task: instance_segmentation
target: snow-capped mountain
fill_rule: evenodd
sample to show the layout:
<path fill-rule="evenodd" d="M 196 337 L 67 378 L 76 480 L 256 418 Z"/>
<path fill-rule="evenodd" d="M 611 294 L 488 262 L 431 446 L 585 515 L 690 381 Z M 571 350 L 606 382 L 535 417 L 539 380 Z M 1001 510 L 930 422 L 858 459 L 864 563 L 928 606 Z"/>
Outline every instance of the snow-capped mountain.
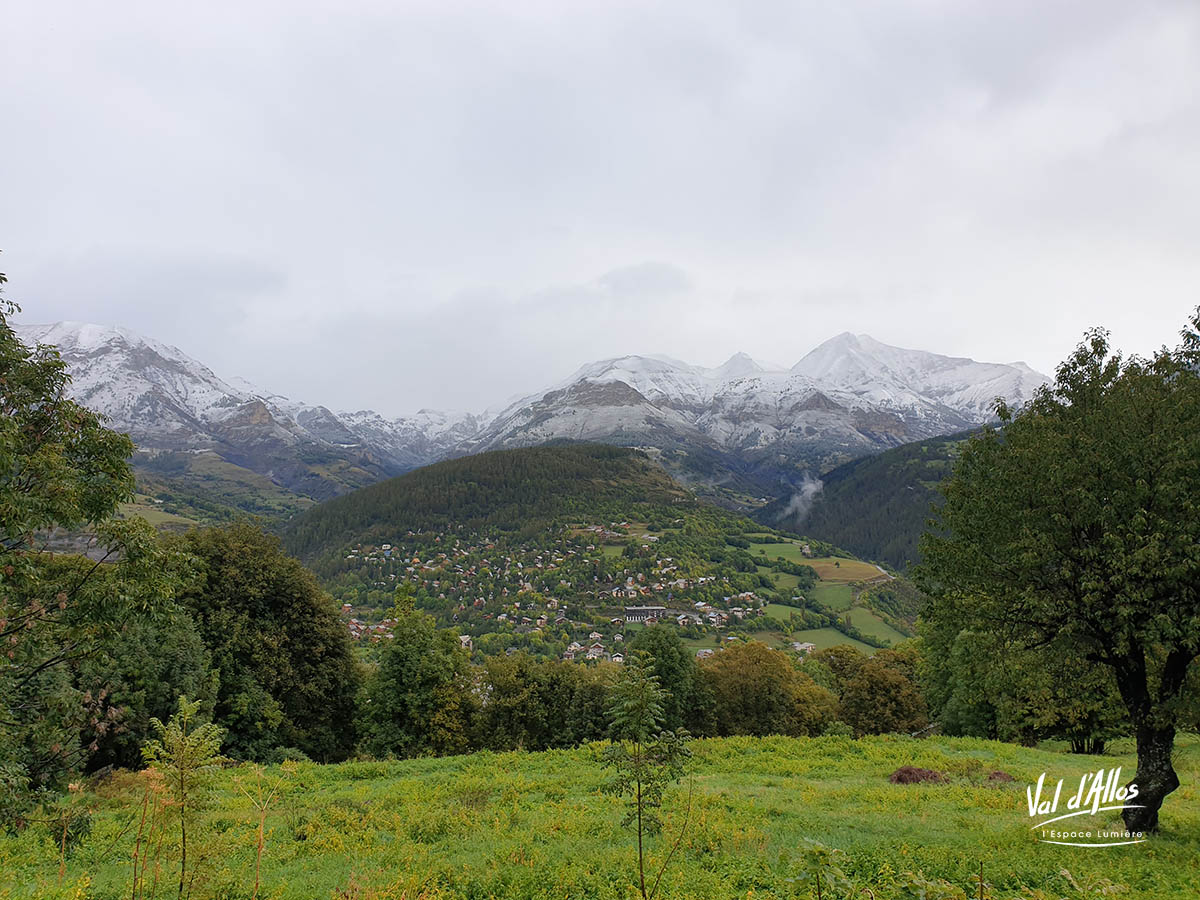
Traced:
<path fill-rule="evenodd" d="M 561 440 L 592 440 L 653 449 L 674 473 L 694 480 L 764 489 L 791 482 L 802 473 L 912 440 L 958 431 L 988 420 L 995 398 L 1022 403 L 1047 379 L 1022 363 L 994 364 L 889 346 L 864 335 L 842 334 L 818 346 L 789 369 L 761 363 L 740 352 L 718 367 L 706 368 L 660 356 L 630 356 L 589 363 L 561 382 L 518 400 L 495 415 L 423 410 L 413 416 L 387 417 L 372 411 L 336 412 L 264 391 L 240 379 L 224 380 L 178 349 L 118 328 L 66 322 L 17 328 L 24 341 L 57 344 L 73 375 L 72 393 L 80 402 L 108 416 L 114 427 L 129 431 L 144 451 L 207 451 L 317 498 L 449 456 Z"/>
<path fill-rule="evenodd" d="M 1025 400 L 1048 379 L 1022 362 L 1007 364 L 980 363 L 973 360 L 893 347 L 879 342 L 865 334 L 855 335 L 847 332 L 825 342 L 801 359 L 790 371 L 856 396 L 871 405 L 897 409 L 918 410 L 930 402 L 965 415 L 975 421 L 988 418 L 997 397 L 1013 400 Z"/>
<path fill-rule="evenodd" d="M 475 449 L 514 446 L 566 438 L 643 444 L 666 450 L 705 450 L 709 456 L 734 456 L 733 472 L 790 480 L 789 469 L 819 467 L 913 440 L 959 431 L 988 420 L 996 397 L 1017 403 L 1025 402 L 1046 379 L 1022 363 L 993 364 L 892 347 L 865 336 L 846 333 L 823 343 L 789 370 L 759 363 L 741 352 L 717 368 L 704 368 L 661 357 L 627 357 L 591 363 L 548 391 L 525 398 L 502 412 L 470 445 Z"/>
<path fill-rule="evenodd" d="M 277 485 L 304 496 L 320 500 L 392 475 L 401 470 L 375 454 L 341 424 L 337 416 L 325 408 L 293 403 L 240 381 L 226 381 L 178 349 L 122 328 L 62 321 L 52 325 L 16 326 L 16 332 L 24 342 L 56 345 L 72 375 L 71 394 L 80 403 L 107 416 L 110 426 L 133 435 L 143 457 L 154 458 L 166 453 L 191 455 L 208 454 L 234 466 L 267 477 Z"/>

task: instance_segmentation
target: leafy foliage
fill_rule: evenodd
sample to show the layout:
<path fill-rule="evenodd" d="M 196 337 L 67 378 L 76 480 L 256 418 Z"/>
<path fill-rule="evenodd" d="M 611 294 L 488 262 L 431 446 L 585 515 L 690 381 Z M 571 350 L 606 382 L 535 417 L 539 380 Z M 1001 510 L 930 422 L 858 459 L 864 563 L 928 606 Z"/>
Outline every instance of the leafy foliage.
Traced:
<path fill-rule="evenodd" d="M 470 687 L 469 660 L 454 633 L 437 629 L 431 616 L 404 605 L 403 598 L 397 605 L 394 639 L 383 648 L 378 669 L 367 683 L 361 723 L 365 748 L 377 756 L 405 757 L 462 752 L 469 747 L 475 702 Z"/>
<path fill-rule="evenodd" d="M 822 733 L 836 716 L 836 699 L 830 691 L 818 685 L 788 656 L 757 641 L 732 644 L 701 663 L 701 672 L 713 699 L 712 718 L 715 733 L 721 735 L 741 734 L 764 735 L 813 735 Z"/>
<path fill-rule="evenodd" d="M 309 572 L 282 551 L 277 540 L 251 524 L 243 523 L 217 528 L 197 529 L 170 542 L 197 559 L 197 570 L 180 597 L 193 618 L 219 678 L 213 718 L 227 730 L 227 750 L 240 758 L 270 759 L 285 748 L 295 748 L 314 759 L 331 760 L 345 758 L 355 746 L 354 715 L 361 674 L 344 627 L 332 603 Z"/>
<path fill-rule="evenodd" d="M 605 787 L 606 791 L 626 799 L 626 813 L 622 824 L 636 827 L 638 856 L 638 887 L 643 900 L 651 900 L 657 893 L 664 872 L 686 829 L 686 820 L 671 851 L 648 889 L 645 868 L 645 836 L 660 832 L 663 826 L 660 813 L 666 788 L 682 776 L 691 754 L 687 745 L 690 737 L 685 730 L 671 731 L 664 729 L 664 692 L 651 668 L 648 656 L 643 651 L 633 651 L 613 687 L 610 702 L 611 732 L 613 740 L 604 753 L 604 765 L 614 771 L 613 780 Z"/>
<path fill-rule="evenodd" d="M 0 302 L 0 660 L 0 819 L 15 824 L 34 790 L 60 785 L 87 756 L 90 747 L 79 739 L 80 728 L 101 725 L 107 712 L 76 689 L 68 667 L 93 654 L 126 617 L 147 615 L 175 590 L 172 569 L 145 523 L 112 521 L 119 504 L 131 494 L 133 480 L 126 460 L 133 448 L 129 438 L 106 429 L 100 417 L 67 399 L 67 369 L 53 347 L 25 347 L 7 322 L 16 305 Z M 70 529 L 95 528 L 95 559 L 57 558 L 43 550 L 37 536 L 57 526 Z"/>
<path fill-rule="evenodd" d="M 884 650 L 863 662 L 849 679 L 840 693 L 839 718 L 851 727 L 856 735 L 897 732 L 910 734 L 922 730 L 928 723 L 928 709 L 917 678 L 915 653 Z"/>
<path fill-rule="evenodd" d="M 210 776 L 218 766 L 223 730 L 211 723 L 195 724 L 201 705 L 181 695 L 177 711 L 165 725 L 156 718 L 150 721 L 158 735 L 143 747 L 145 762 L 160 772 L 170 794 L 177 805 L 179 824 L 179 846 L 180 850 L 178 896 L 182 898 L 186 887 L 188 835 L 188 825 L 193 811 L 203 800 Z"/>
<path fill-rule="evenodd" d="M 569 747 L 605 738 L 608 727 L 607 713 L 608 693 L 616 669 L 614 665 L 587 666 L 556 660 L 538 660 L 525 652 L 488 658 L 480 675 L 481 708 L 477 718 L 474 746 L 494 750 L 518 749 L 535 750 Z"/>
<path fill-rule="evenodd" d="M 1000 405 L 1002 427 L 968 440 L 947 484 L 937 532 L 923 540 L 920 583 L 933 598 L 927 617 L 941 627 L 993 633 L 1021 651 L 1051 648 L 1112 672 L 1138 739 L 1140 809 L 1125 809 L 1126 824 L 1134 831 L 1153 831 L 1162 799 L 1179 785 L 1170 757 L 1188 669 L 1200 652 L 1200 514 L 1195 487 L 1200 481 L 1200 381 L 1194 348 L 1200 344 L 1200 310 L 1179 349 L 1159 351 L 1150 361 L 1112 353 L 1105 332 L 1095 330 L 1058 369 L 1056 380 L 1019 413 Z"/>
<path fill-rule="evenodd" d="M 648 664 L 663 691 L 661 702 L 663 709 L 662 722 L 666 729 L 673 730 L 686 726 L 696 729 L 702 721 L 710 700 L 706 695 L 695 656 L 683 642 L 674 626 L 658 625 L 639 631 L 629 645 L 632 651 L 644 653 Z"/>
<path fill-rule="evenodd" d="M 1128 732 L 1128 716 L 1109 668 L 1081 664 L 1070 642 L 1054 643 L 1035 649 L 1024 649 L 992 633 L 955 628 L 953 623 L 928 623 L 923 638 L 922 681 L 930 705 L 944 733 L 1014 740 L 1030 746 L 1043 739 L 1066 739 L 1077 752 L 1100 753 L 1109 739 Z"/>

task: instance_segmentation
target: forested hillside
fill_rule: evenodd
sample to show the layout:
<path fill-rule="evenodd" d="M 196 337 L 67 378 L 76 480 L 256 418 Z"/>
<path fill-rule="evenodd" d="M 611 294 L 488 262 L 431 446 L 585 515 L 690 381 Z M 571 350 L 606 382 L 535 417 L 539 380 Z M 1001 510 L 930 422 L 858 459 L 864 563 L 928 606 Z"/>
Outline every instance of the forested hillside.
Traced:
<path fill-rule="evenodd" d="M 807 534 L 842 547 L 860 557 L 888 564 L 902 570 L 917 561 L 917 544 L 936 503 L 940 502 L 939 483 L 950 474 L 958 448 L 968 436 L 968 432 L 904 445 L 874 456 L 857 459 L 835 468 L 822 477 L 823 486 L 808 509 L 798 515 L 790 511 L 790 498 L 784 497 L 761 509 L 755 516 L 765 524 Z"/>
<path fill-rule="evenodd" d="M 638 451 L 596 444 L 578 444 L 492 452 L 435 464 L 322 504 L 296 517 L 284 530 L 285 544 L 298 556 L 307 560 L 332 547 L 358 542 L 387 541 L 398 533 L 449 530 L 499 534 L 535 533 L 554 520 L 573 515 L 601 516 L 610 509 L 627 516 L 630 505 L 661 509 L 674 505 L 695 505 L 696 500 Z"/>

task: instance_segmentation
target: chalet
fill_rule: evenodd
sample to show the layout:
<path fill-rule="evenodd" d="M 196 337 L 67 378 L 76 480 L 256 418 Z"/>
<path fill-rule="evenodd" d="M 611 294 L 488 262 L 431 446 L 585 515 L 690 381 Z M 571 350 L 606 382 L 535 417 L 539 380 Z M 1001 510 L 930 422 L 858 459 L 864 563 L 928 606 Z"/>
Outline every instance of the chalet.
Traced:
<path fill-rule="evenodd" d="M 624 612 L 624 622 L 631 623 L 645 622 L 649 619 L 657 619 L 666 614 L 666 608 L 661 606 L 636 606 L 634 607 L 625 607 Z"/>
<path fill-rule="evenodd" d="M 463 649 L 468 651 L 473 650 L 473 645 L 472 638 L 468 635 L 460 635 L 459 638 L 460 644 Z"/>

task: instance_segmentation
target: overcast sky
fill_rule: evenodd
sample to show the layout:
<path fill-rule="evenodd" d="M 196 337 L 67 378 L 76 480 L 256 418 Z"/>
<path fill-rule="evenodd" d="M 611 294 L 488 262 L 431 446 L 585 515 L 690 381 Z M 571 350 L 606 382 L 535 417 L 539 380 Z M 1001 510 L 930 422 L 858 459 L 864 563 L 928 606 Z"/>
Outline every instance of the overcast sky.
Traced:
<path fill-rule="evenodd" d="M 405 2 L 67 3 L 9 3 L 0 58 L 0 264 L 26 323 L 71 319 L 123 325 L 178 346 L 215 370 L 312 403 L 401 414 L 425 406 L 476 409 L 557 381 L 590 359 L 657 352 L 711 366 L 739 350 L 789 366 L 822 340 L 848 329 L 894 344 L 993 361 L 1023 360 L 1048 373 L 1090 325 L 1109 326 L 1119 346 L 1142 353 L 1173 340 L 1200 298 L 1200 3 L 1115 0 L 772 2 Z"/>

